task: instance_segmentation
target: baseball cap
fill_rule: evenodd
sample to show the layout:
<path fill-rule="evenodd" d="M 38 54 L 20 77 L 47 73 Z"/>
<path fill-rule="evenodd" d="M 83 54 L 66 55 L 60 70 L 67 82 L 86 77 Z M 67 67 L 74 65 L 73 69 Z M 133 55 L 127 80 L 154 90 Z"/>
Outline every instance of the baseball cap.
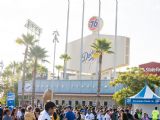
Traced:
<path fill-rule="evenodd" d="M 81 112 L 85 112 L 85 110 L 81 110 Z"/>
<path fill-rule="evenodd" d="M 69 105 L 65 108 L 70 108 L 71 109 L 72 108 L 71 105 Z"/>

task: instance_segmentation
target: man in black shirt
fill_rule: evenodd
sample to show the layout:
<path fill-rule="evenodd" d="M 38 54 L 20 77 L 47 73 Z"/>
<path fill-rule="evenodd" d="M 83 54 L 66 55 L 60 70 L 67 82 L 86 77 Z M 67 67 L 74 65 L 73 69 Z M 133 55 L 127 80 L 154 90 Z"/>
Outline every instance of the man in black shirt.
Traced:
<path fill-rule="evenodd" d="M 128 108 L 127 110 L 126 108 L 125 113 L 127 116 L 129 120 L 133 120 L 133 116 L 130 114 Z"/>
<path fill-rule="evenodd" d="M 136 109 L 135 112 L 134 116 L 134 120 L 139 120 L 138 116 L 139 110 L 140 109 Z"/>
<path fill-rule="evenodd" d="M 95 108 L 92 108 L 92 113 L 94 116 L 94 120 L 98 119 L 97 118 L 97 115 L 95 111 Z"/>

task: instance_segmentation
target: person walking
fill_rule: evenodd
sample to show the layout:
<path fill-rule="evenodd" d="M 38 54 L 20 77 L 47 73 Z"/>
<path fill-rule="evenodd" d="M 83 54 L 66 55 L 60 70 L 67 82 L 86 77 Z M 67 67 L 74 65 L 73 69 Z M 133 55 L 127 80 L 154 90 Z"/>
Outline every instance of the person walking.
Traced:
<path fill-rule="evenodd" d="M 118 120 L 117 109 L 114 109 L 114 113 L 112 113 L 111 118 L 113 120 Z"/>
<path fill-rule="evenodd" d="M 64 120 L 64 110 L 61 110 L 60 116 L 60 120 Z"/>
<path fill-rule="evenodd" d="M 143 116 L 143 120 L 149 120 L 146 113 L 144 113 Z"/>
<path fill-rule="evenodd" d="M 127 113 L 122 113 L 121 118 L 121 120 L 128 120 L 128 118 L 126 114 Z M 114 120 L 114 119 L 113 118 L 113 120 Z"/>
<path fill-rule="evenodd" d="M 110 112 L 111 111 L 107 110 L 105 116 L 104 115 L 104 120 L 111 120 L 110 116 Z"/>
<path fill-rule="evenodd" d="M 126 116 L 127 114 L 128 120 L 133 120 L 133 116 L 130 114 L 128 109 L 126 109 L 125 112 Z"/>
<path fill-rule="evenodd" d="M 154 111 L 153 109 L 152 115 L 152 119 L 154 120 L 158 120 L 159 114 L 159 110 L 158 112 L 157 108 L 156 106 Z"/>
<path fill-rule="evenodd" d="M 65 120 L 76 120 L 76 116 L 75 115 L 71 110 L 72 107 L 70 105 L 66 107 L 67 113 L 65 115 Z"/>
<path fill-rule="evenodd" d="M 12 111 L 11 116 L 11 120 L 19 120 L 19 118 L 17 118 L 16 114 L 17 116 L 17 109 L 15 107 Z"/>
<path fill-rule="evenodd" d="M 28 106 L 27 109 L 28 112 L 26 112 L 24 118 L 25 116 L 25 120 L 35 120 L 35 117 L 33 113 L 32 112 L 32 106 Z"/>
<path fill-rule="evenodd" d="M 81 120 L 85 120 L 85 110 L 81 110 Z"/>
<path fill-rule="evenodd" d="M 85 120 L 94 120 L 95 119 L 93 113 L 92 115 L 90 108 L 89 110 L 88 108 L 87 113 L 85 117 Z"/>
<path fill-rule="evenodd" d="M 103 120 L 104 118 L 103 112 L 104 111 L 100 110 L 100 115 L 98 115 L 97 119 L 99 120 Z"/>
<path fill-rule="evenodd" d="M 138 118 L 141 119 L 142 117 L 142 110 L 141 108 L 138 114 Z"/>
<path fill-rule="evenodd" d="M 81 116 L 80 112 L 77 112 L 76 115 L 76 120 L 81 120 Z"/>
<path fill-rule="evenodd" d="M 25 111 L 24 107 L 22 110 L 21 108 L 21 115 L 19 116 L 19 120 L 24 120 Z"/>
<path fill-rule="evenodd" d="M 55 110 L 52 117 L 52 120 L 59 120 L 59 118 Z"/>
<path fill-rule="evenodd" d="M 54 112 L 55 107 L 56 109 L 56 105 L 51 101 L 47 101 L 49 102 L 46 102 L 45 106 L 45 110 L 44 110 L 41 112 L 39 117 L 38 120 L 51 120 L 50 114 L 51 116 Z"/>
<path fill-rule="evenodd" d="M 95 111 L 95 108 L 92 108 L 92 113 L 94 116 L 94 120 L 98 119 L 97 118 L 97 115 Z"/>
<path fill-rule="evenodd" d="M 3 108 L 1 107 L 1 103 L 0 106 L 0 120 L 2 120 L 3 116 Z"/>
<path fill-rule="evenodd" d="M 21 107 L 18 107 L 17 117 L 19 118 L 21 115 Z"/>
<path fill-rule="evenodd" d="M 37 106 L 34 110 L 34 113 L 36 120 L 38 120 L 40 114 L 40 110 Z"/>
<path fill-rule="evenodd" d="M 139 120 L 138 116 L 139 110 L 140 109 L 136 109 L 135 112 L 134 116 L 134 120 Z"/>
<path fill-rule="evenodd" d="M 4 110 L 4 115 L 2 120 L 11 120 L 11 118 L 9 117 L 11 113 L 9 109 L 8 108 Z"/>

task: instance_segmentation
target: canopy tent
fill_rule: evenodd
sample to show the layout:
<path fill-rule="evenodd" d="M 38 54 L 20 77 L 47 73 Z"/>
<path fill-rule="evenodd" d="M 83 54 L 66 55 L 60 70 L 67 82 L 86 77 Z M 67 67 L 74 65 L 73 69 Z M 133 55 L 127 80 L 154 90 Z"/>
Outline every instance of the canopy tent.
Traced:
<path fill-rule="evenodd" d="M 134 104 L 133 106 L 133 110 L 134 112 L 136 108 L 141 109 L 142 109 L 143 114 L 145 111 L 151 119 L 152 115 L 152 111 L 154 110 L 154 107 L 158 107 L 158 106 L 160 103 L 160 97 L 155 94 L 148 86 L 146 82 L 146 84 L 145 87 L 137 94 L 136 95 L 129 98 L 126 98 L 125 100 L 125 104 Z M 157 109 L 160 110 L 160 108 Z M 146 105 L 147 104 L 149 105 Z"/>

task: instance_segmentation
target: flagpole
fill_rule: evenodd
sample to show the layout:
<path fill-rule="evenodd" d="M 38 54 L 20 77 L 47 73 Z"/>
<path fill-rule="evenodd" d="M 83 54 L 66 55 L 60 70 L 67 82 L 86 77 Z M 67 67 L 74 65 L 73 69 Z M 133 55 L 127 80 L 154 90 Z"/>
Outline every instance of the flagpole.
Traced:
<path fill-rule="evenodd" d="M 116 76 L 116 59 L 117 45 L 117 21 L 118 7 L 118 1 L 116 0 L 116 14 L 115 27 L 115 48 L 114 53 L 115 51 L 114 60 L 114 79 Z"/>
<path fill-rule="evenodd" d="M 70 1 L 68 0 L 68 9 L 67 20 L 67 24 L 66 37 L 66 44 L 65 53 L 67 53 L 68 41 L 68 35 L 69 21 L 69 13 L 70 5 Z M 66 69 L 67 63 L 65 61 L 64 69 L 63 73 L 64 71 L 64 79 L 66 79 Z"/>
<path fill-rule="evenodd" d="M 84 13 L 85 5 L 85 1 L 83 0 L 83 6 L 82 19 L 82 27 L 81 40 L 81 44 L 80 57 L 80 63 L 79 76 L 79 80 L 81 80 L 81 76 L 82 68 L 82 59 L 83 45 L 83 33 L 84 19 Z"/>
<path fill-rule="evenodd" d="M 101 1 L 99 0 L 99 14 L 98 27 L 98 38 L 100 38 L 100 34 L 99 36 L 100 32 L 100 18 L 101 6 Z M 98 65 L 99 57 L 97 57 L 96 60 L 96 80 L 98 80 Z"/>

